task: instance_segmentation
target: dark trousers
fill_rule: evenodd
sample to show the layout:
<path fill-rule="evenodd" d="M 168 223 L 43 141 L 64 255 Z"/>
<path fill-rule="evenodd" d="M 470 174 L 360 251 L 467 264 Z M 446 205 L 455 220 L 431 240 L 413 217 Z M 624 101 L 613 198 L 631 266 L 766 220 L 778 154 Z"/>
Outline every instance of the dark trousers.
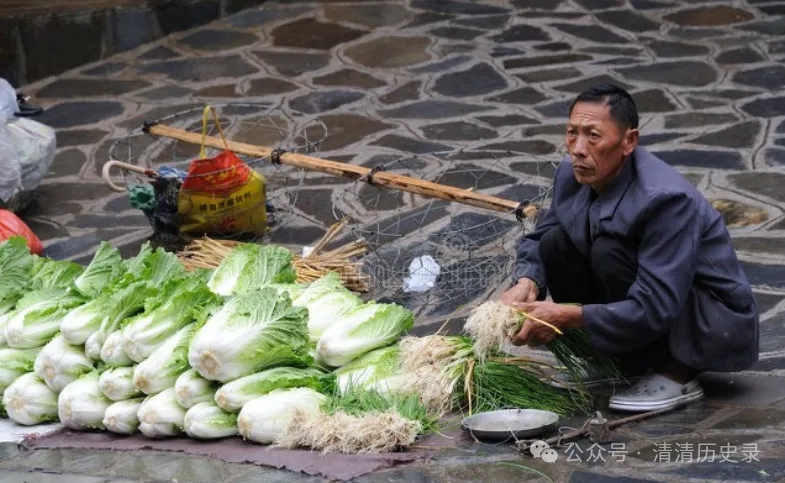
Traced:
<path fill-rule="evenodd" d="M 557 303 L 602 304 L 620 301 L 626 298 L 628 290 L 637 277 L 637 247 L 625 245 L 620 239 L 600 235 L 593 241 L 589 255 L 585 256 L 577 249 L 565 231 L 558 226 L 543 234 L 539 244 L 539 255 L 544 265 L 548 289 L 552 299 Z M 617 358 L 623 371 L 630 375 L 640 373 L 650 369 L 687 378 L 694 377 L 695 371 L 674 358 L 668 348 L 668 335 L 652 342 L 642 350 L 636 350 L 632 353 L 624 354 L 607 354 Z"/>

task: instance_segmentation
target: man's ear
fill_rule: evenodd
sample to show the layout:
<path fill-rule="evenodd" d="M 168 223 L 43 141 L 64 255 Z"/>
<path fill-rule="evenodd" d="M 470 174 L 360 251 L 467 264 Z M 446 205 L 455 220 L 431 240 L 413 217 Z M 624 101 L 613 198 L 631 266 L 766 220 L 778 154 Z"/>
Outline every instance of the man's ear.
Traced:
<path fill-rule="evenodd" d="M 625 158 L 631 154 L 634 151 L 638 144 L 639 138 L 639 129 L 628 129 L 625 134 L 623 141 L 623 146 L 624 154 Z"/>

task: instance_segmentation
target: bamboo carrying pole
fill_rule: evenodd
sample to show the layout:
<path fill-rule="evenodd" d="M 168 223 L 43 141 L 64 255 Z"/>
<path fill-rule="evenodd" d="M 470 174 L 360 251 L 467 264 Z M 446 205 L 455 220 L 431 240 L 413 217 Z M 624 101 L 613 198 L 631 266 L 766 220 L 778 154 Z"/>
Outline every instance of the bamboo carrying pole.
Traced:
<path fill-rule="evenodd" d="M 536 214 L 537 206 L 521 203 L 450 186 L 359 166 L 317 158 L 296 153 L 286 152 L 281 153 L 275 150 L 251 144 L 229 141 L 228 148 L 235 153 L 256 158 L 270 158 L 285 165 L 358 180 L 363 178 L 376 185 L 496 211 L 515 214 L 519 220 Z M 201 146 L 203 140 L 201 134 L 187 131 L 158 123 L 147 123 L 144 129 L 148 134 L 165 137 Z M 220 138 L 209 136 L 204 138 L 204 145 L 225 150 L 224 141 Z"/>

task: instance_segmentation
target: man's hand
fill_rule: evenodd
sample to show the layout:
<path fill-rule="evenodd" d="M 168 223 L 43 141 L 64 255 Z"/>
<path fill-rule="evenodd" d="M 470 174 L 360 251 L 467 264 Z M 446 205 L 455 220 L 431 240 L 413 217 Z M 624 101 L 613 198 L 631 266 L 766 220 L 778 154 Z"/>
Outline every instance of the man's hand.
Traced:
<path fill-rule="evenodd" d="M 562 330 L 568 329 L 582 326 L 582 310 L 580 306 L 559 304 L 551 302 L 528 302 L 526 303 L 513 303 L 512 307 L 523 312 L 532 317 L 548 323 Z M 558 335 L 552 328 L 527 318 L 518 334 L 512 338 L 513 345 L 536 345 L 549 343 Z"/>
<path fill-rule="evenodd" d="M 512 307 L 516 303 L 524 303 L 533 302 L 537 299 L 538 291 L 536 284 L 533 280 L 526 278 L 521 278 L 516 285 L 512 287 L 503 293 L 500 298 L 501 302 Z"/>

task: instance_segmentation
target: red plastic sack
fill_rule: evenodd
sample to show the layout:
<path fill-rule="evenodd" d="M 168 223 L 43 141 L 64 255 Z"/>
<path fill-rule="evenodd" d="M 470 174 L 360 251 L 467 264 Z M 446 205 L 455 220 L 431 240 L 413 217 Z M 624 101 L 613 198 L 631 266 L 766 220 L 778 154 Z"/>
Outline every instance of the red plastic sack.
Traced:
<path fill-rule="evenodd" d="M 0 242 L 4 241 L 14 236 L 19 236 L 23 237 L 27 240 L 27 244 L 32 254 L 40 255 L 43 250 L 43 246 L 40 240 L 24 222 L 11 211 L 0 209 Z"/>

